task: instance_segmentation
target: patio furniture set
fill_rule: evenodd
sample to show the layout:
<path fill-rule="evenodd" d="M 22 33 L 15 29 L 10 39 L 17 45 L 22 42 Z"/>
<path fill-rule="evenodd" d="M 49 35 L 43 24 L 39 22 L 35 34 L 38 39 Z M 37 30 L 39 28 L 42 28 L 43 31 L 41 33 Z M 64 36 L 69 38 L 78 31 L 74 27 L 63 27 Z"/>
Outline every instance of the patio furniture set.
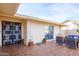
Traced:
<path fill-rule="evenodd" d="M 64 38 L 60 36 L 57 36 L 56 39 L 56 43 L 59 45 L 64 45 L 69 48 L 78 48 L 79 39 L 79 35 L 68 35 L 64 37 Z"/>

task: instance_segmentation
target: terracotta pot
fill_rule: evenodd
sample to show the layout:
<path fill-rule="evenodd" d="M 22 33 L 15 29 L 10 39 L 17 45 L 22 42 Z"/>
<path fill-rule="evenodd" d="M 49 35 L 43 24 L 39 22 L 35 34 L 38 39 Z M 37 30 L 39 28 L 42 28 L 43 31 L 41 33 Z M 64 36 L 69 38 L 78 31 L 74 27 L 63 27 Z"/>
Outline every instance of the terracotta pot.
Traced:
<path fill-rule="evenodd" d="M 34 43 L 32 42 L 28 42 L 28 47 L 33 46 L 34 46 Z"/>

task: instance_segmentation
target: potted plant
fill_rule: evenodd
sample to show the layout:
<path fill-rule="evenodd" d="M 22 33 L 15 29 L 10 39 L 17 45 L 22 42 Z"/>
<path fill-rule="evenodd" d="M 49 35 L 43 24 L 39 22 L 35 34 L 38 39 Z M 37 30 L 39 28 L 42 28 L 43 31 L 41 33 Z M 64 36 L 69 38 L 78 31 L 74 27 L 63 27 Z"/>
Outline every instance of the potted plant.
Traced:
<path fill-rule="evenodd" d="M 47 41 L 45 38 L 42 40 L 42 43 L 45 43 L 46 45 Z"/>
<path fill-rule="evenodd" d="M 32 40 L 29 40 L 28 45 L 28 47 L 34 46 L 34 44 Z"/>

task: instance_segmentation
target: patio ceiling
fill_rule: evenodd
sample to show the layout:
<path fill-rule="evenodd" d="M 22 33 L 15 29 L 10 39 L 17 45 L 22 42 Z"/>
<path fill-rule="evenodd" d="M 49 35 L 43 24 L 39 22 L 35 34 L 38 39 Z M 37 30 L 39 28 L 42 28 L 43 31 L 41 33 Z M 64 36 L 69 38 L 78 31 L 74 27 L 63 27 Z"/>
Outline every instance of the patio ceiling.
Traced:
<path fill-rule="evenodd" d="M 20 4 L 18 3 L 0 3 L 0 12 L 1 14 L 14 15 L 17 11 L 18 8 Z"/>

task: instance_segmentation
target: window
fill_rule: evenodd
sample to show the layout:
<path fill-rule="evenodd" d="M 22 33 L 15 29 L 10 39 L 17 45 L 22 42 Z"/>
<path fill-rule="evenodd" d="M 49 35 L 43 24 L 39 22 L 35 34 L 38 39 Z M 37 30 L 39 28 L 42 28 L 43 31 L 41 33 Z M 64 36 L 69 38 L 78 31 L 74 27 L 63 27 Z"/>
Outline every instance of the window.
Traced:
<path fill-rule="evenodd" d="M 53 31 L 54 27 L 52 26 L 45 26 L 45 38 L 48 40 L 53 39 Z"/>

